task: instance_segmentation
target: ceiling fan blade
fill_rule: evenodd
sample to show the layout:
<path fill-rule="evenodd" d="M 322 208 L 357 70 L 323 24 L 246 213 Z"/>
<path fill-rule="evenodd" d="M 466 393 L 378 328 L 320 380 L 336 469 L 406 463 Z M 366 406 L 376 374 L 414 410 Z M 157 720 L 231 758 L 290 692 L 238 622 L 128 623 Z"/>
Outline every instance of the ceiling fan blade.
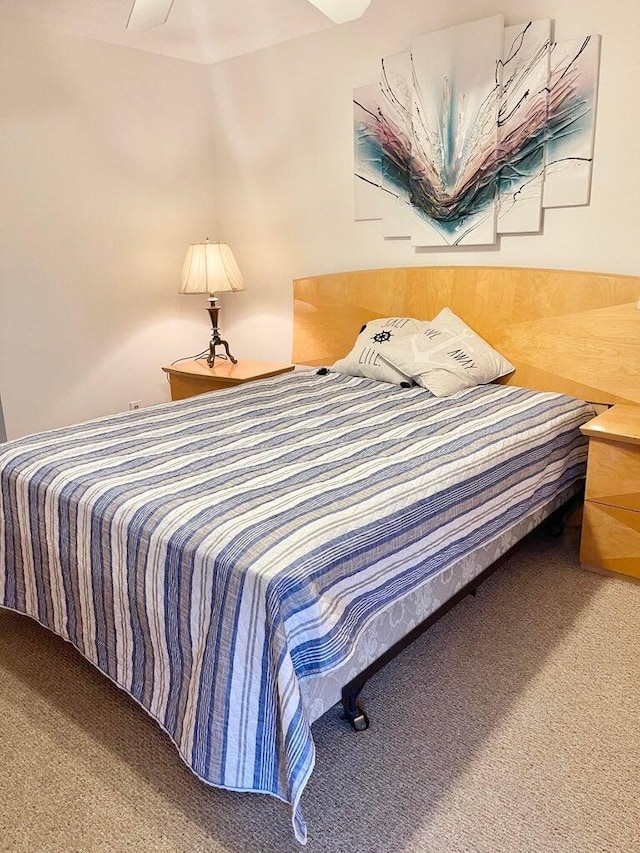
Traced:
<path fill-rule="evenodd" d="M 141 31 L 153 28 L 165 23 L 171 10 L 174 0 L 134 0 L 134 1 L 126 27 L 129 30 Z"/>
<path fill-rule="evenodd" d="M 308 0 L 324 14 L 336 23 L 342 23 L 356 19 L 362 16 L 370 4 L 370 0 Z"/>

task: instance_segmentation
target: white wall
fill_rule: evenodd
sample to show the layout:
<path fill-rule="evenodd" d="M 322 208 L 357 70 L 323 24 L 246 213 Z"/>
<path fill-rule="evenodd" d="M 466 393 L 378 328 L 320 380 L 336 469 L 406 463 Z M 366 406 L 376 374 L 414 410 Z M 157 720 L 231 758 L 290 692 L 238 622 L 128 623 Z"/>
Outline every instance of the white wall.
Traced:
<path fill-rule="evenodd" d="M 640 217 L 635 210 L 640 192 L 640 161 L 637 155 L 640 121 L 636 95 L 640 82 L 640 3 L 636 0 L 580 0 L 468 0 L 452 4 L 449 0 L 375 0 L 362 20 L 213 66 L 209 71 L 217 116 L 217 189 L 227 238 L 233 246 L 250 287 L 242 306 L 229 299 L 224 327 L 244 355 L 286 360 L 291 352 L 291 279 L 301 276 L 341 270 L 410 265 L 465 264 L 540 266 L 640 274 Z M 547 211 L 542 235 L 503 237 L 498 248 L 416 251 L 402 241 L 382 241 L 377 222 L 353 222 L 352 88 L 377 80 L 380 57 L 406 50 L 415 35 L 499 13 L 505 14 L 507 25 L 541 17 L 553 18 L 557 40 L 595 33 L 603 35 L 592 203 L 589 207 Z"/>
<path fill-rule="evenodd" d="M 178 296 L 177 287 L 187 245 L 215 231 L 217 209 L 213 171 L 213 107 L 202 66 L 5 22 L 0 29 L 0 388 L 9 437 L 126 409 L 130 400 L 142 399 L 143 405 L 168 399 L 167 384 L 159 366 L 207 344 L 209 322 L 200 297 Z"/>

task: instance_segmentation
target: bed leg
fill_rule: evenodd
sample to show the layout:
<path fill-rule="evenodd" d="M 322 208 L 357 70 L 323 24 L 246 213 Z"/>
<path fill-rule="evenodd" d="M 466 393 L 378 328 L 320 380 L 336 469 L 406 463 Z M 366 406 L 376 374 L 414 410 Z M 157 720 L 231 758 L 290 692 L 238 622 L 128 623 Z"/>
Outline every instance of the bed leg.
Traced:
<path fill-rule="evenodd" d="M 557 538 L 563 535 L 565 528 L 565 524 L 564 519 L 567 511 L 565 506 L 563 506 L 553 512 L 546 521 L 546 531 L 548 535 Z"/>
<path fill-rule="evenodd" d="M 346 720 L 351 724 L 355 731 L 363 731 L 369 728 L 370 722 L 368 717 L 358 699 L 359 694 L 362 688 L 362 687 L 342 697 L 343 713 L 342 718 Z"/>

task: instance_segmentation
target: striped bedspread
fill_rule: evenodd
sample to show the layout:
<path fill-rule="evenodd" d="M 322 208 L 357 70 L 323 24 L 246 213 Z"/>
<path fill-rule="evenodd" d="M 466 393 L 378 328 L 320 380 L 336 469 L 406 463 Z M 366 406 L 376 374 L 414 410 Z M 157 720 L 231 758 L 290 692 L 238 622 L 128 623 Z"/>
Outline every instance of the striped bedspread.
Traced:
<path fill-rule="evenodd" d="M 32 436 L 0 446 L 0 604 L 33 617 L 74 644 L 94 664 L 130 694 L 169 732 L 186 764 L 205 782 L 234 790 L 266 792 L 292 804 L 296 837 L 307 840 L 299 799 L 314 765 L 314 744 L 300 686 L 306 676 L 330 671 L 350 657 L 366 624 L 379 612 L 585 474 L 586 444 L 576 428 L 593 415 L 589 406 L 566 397 L 495 385 L 470 389 L 449 400 L 437 400 L 422 388 L 404 388 L 336 374 L 318 376 L 310 370 Z"/>

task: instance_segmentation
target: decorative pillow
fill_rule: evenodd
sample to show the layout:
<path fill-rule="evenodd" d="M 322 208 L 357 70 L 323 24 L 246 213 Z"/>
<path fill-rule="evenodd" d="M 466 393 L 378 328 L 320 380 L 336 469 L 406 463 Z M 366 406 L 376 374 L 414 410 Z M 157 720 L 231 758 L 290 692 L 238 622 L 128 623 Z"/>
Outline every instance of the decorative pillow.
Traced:
<path fill-rule="evenodd" d="M 490 382 L 513 371 L 514 367 L 449 309 L 445 308 L 420 332 L 393 342 L 383 350 L 384 357 L 393 368 L 411 376 L 417 383 L 431 391 L 435 396 L 442 397 L 449 396 L 469 387 Z"/>
<path fill-rule="evenodd" d="M 426 324 L 412 318 L 382 318 L 368 323 L 362 328 L 351 351 L 346 357 L 335 362 L 333 369 L 340 373 L 397 384 L 411 381 L 410 375 L 381 356 L 388 347 L 398 341 L 404 340 L 422 331 Z"/>

